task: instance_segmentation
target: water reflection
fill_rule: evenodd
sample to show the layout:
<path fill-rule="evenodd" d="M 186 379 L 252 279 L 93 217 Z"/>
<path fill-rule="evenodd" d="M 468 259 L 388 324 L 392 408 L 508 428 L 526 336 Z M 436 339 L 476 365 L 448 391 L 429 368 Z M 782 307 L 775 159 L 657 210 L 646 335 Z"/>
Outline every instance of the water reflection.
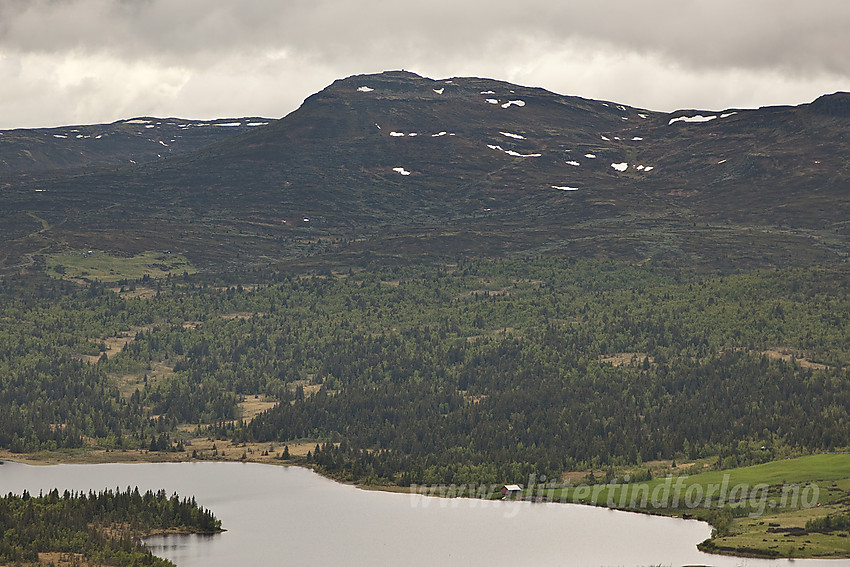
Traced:
<path fill-rule="evenodd" d="M 172 535 L 153 536 L 145 541 L 147 546 L 155 555 L 168 558 L 179 566 L 195 564 L 209 564 L 209 560 L 214 557 L 214 547 L 210 545 L 213 539 L 221 536 L 221 534 L 207 535 Z"/>

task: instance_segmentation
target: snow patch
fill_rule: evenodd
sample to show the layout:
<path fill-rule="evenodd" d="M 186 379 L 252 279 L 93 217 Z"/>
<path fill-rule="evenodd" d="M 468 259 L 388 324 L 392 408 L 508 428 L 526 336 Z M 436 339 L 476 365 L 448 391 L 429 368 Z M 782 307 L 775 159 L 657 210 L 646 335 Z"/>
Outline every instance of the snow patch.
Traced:
<path fill-rule="evenodd" d="M 607 137 L 603 135 L 601 135 L 601 139 L 605 141 L 609 141 L 611 140 Z"/>
<path fill-rule="evenodd" d="M 67 137 L 69 136 L 65 135 L 54 134 L 53 137 L 56 138 L 63 139 L 67 139 Z"/>
<path fill-rule="evenodd" d="M 508 108 L 513 105 L 515 105 L 521 107 L 525 106 L 527 104 L 522 100 L 511 100 L 501 105 L 502 108 Z"/>
<path fill-rule="evenodd" d="M 638 137 L 636 136 L 631 139 L 634 141 L 641 141 L 645 138 L 641 137 Z"/>
<path fill-rule="evenodd" d="M 583 156 L 589 159 L 596 159 L 597 156 L 595 154 L 588 153 Z"/>
<path fill-rule="evenodd" d="M 250 122 L 246 124 L 246 126 L 251 127 L 255 127 L 268 125 L 270 123 L 268 122 Z"/>
<path fill-rule="evenodd" d="M 231 122 L 227 123 L 219 123 L 215 124 L 215 126 L 222 127 L 237 127 L 241 126 L 241 122 Z"/>
<path fill-rule="evenodd" d="M 370 92 L 374 91 L 374 89 L 367 86 L 361 86 L 357 88 L 357 89 L 358 92 L 362 92 L 367 93 L 365 92 Z"/>
<path fill-rule="evenodd" d="M 654 166 L 645 166 L 644 171 L 647 172 L 648 172 L 654 169 Z"/>
<path fill-rule="evenodd" d="M 389 135 L 393 137 L 404 137 L 405 135 L 404 133 L 393 131 L 391 131 Z"/>
<path fill-rule="evenodd" d="M 159 142 L 162 146 L 167 147 L 169 146 L 164 142 L 160 140 Z"/>
<path fill-rule="evenodd" d="M 580 166 L 580 163 L 577 161 L 572 160 L 570 161 L 566 161 L 566 164 L 576 167 Z"/>
<path fill-rule="evenodd" d="M 480 94 L 483 95 L 491 95 L 495 94 L 495 92 L 491 90 L 487 90 L 489 91 L 481 91 Z"/>
<path fill-rule="evenodd" d="M 443 94 L 444 90 L 445 87 L 443 87 L 439 89 L 433 89 L 433 91 L 437 94 Z"/>
<path fill-rule="evenodd" d="M 406 170 L 402 167 L 397 167 L 392 170 L 404 176 L 407 176 L 411 174 L 411 172 Z"/>
<path fill-rule="evenodd" d="M 579 189 L 578 188 L 566 186 L 560 186 L 552 185 L 551 188 L 563 191 L 576 191 Z"/>
<path fill-rule="evenodd" d="M 148 129 L 152 128 L 155 128 L 155 125 L 151 124 L 147 125 L 144 127 Z"/>
<path fill-rule="evenodd" d="M 722 119 L 727 118 L 736 114 L 738 113 L 736 112 L 731 112 L 729 113 L 724 113 L 720 115 L 721 120 Z"/>
<path fill-rule="evenodd" d="M 728 159 L 724 159 L 717 162 L 718 165 L 721 164 L 725 163 L 727 160 Z"/>
<path fill-rule="evenodd" d="M 408 136 L 409 137 L 414 137 L 418 135 L 418 133 L 414 132 L 413 133 L 409 133 Z"/>
<path fill-rule="evenodd" d="M 499 101 L 496 99 L 485 99 L 485 103 L 486 102 L 490 104 L 498 104 Z"/>
<path fill-rule="evenodd" d="M 639 113 L 638 116 L 643 119 L 648 119 L 648 115 L 641 113 Z"/>
<path fill-rule="evenodd" d="M 499 133 L 507 137 L 522 140 L 526 139 L 524 136 L 507 132 L 501 131 Z"/>
<path fill-rule="evenodd" d="M 715 115 L 704 116 L 702 115 L 695 115 L 693 116 L 682 116 L 670 119 L 667 125 L 671 125 L 676 122 L 680 121 L 688 123 L 702 123 L 710 121 L 715 119 L 718 117 Z"/>
<path fill-rule="evenodd" d="M 149 120 L 137 119 L 131 119 L 133 120 L 128 120 L 123 123 L 127 124 L 149 124 L 150 122 Z"/>
<path fill-rule="evenodd" d="M 620 172 L 625 172 L 628 167 L 628 163 L 626 162 L 622 162 L 620 163 L 612 163 L 611 166 L 614 169 Z"/>
<path fill-rule="evenodd" d="M 493 150 L 504 152 L 504 153 L 513 157 L 540 157 L 543 155 L 539 153 L 526 154 L 522 154 L 513 150 L 504 150 L 501 146 L 497 145 L 487 145 L 487 147 Z"/>
<path fill-rule="evenodd" d="M 447 135 L 447 132 L 445 131 L 441 131 L 441 132 L 434 134 L 431 135 L 431 137 L 439 137 Z"/>

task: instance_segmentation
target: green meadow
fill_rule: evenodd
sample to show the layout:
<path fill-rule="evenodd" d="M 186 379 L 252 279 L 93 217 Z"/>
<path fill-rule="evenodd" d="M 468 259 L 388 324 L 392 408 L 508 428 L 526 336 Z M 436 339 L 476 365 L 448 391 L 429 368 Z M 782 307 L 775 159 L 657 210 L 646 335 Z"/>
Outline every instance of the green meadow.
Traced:
<path fill-rule="evenodd" d="M 115 282 L 126 279 L 156 278 L 196 273 L 197 269 L 181 254 L 149 251 L 133 256 L 116 255 L 96 250 L 85 250 L 48 255 L 45 259 L 47 274 L 54 277 L 104 282 Z"/>
<path fill-rule="evenodd" d="M 545 484 L 526 488 L 524 496 L 564 502 L 579 503 L 706 520 L 714 526 L 712 538 L 702 543 L 700 548 L 708 552 L 761 557 L 847 557 L 850 553 L 850 537 L 846 530 L 818 531 L 807 527 L 807 522 L 820 518 L 842 516 L 850 514 L 850 454 L 820 454 L 726 470 L 718 470 L 693 474 L 668 475 L 643 482 L 624 484 L 615 480 L 607 484 L 580 484 L 559 489 Z"/>
<path fill-rule="evenodd" d="M 691 487 L 700 487 L 702 496 L 711 495 L 715 503 L 725 487 L 726 503 L 731 499 L 738 501 L 744 494 L 749 500 L 760 497 L 762 489 L 772 493 L 786 488 L 786 493 L 792 494 L 794 488 L 803 489 L 808 485 L 850 478 L 850 454 L 821 454 L 792 459 L 780 460 L 762 464 L 726 470 L 719 470 L 690 474 L 685 470 L 680 474 L 654 478 L 648 481 L 635 483 L 613 482 L 606 484 L 583 485 L 553 490 L 542 485 L 537 487 L 537 494 L 542 490 L 551 498 L 603 506 L 610 500 L 617 504 L 621 502 L 623 494 L 627 495 L 626 503 L 617 507 L 650 507 L 653 493 L 659 498 L 667 494 L 671 497 L 664 500 L 664 507 L 680 508 L 672 500 L 678 490 L 681 502 Z M 649 504 L 631 506 L 632 496 L 636 495 L 638 500 L 642 500 L 645 493 Z M 694 488 L 690 493 L 695 496 L 698 491 Z"/>

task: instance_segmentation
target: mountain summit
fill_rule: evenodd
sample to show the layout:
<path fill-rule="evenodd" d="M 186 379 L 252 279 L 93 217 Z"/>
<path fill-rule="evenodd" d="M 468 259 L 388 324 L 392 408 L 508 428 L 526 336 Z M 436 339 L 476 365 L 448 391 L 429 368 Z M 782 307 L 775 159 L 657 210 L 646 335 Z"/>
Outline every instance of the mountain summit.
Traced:
<path fill-rule="evenodd" d="M 206 263 L 267 261 L 323 253 L 359 257 L 364 253 L 506 254 L 521 251 L 679 258 L 695 262 L 724 262 L 735 256 L 757 263 L 797 262 L 799 254 L 817 262 L 847 252 L 848 156 L 848 93 L 836 93 L 802 106 L 660 113 L 606 101 L 589 100 L 483 78 L 430 79 L 402 71 L 343 78 L 305 100 L 299 109 L 281 119 L 196 149 L 138 165 L 84 173 L 7 177 L 3 194 L 8 204 L 2 222 L 17 251 L 6 264 L 33 250 L 30 235 L 36 231 L 42 249 L 93 245 L 124 251 L 158 248 L 178 249 Z M 32 220 L 36 217 L 46 221 L 50 230 Z"/>

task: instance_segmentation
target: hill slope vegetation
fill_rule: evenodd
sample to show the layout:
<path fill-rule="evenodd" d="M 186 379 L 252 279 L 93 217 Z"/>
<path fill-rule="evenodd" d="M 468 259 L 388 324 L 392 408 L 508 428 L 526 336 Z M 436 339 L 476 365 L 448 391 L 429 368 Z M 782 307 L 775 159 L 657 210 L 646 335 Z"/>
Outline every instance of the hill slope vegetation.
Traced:
<path fill-rule="evenodd" d="M 848 94 L 827 95 L 807 105 L 750 110 L 653 112 L 610 102 L 588 100 L 486 79 L 464 78 L 434 81 L 403 71 L 341 79 L 315 95 L 287 117 L 195 150 L 120 169 L 78 170 L 5 177 L 0 227 L 9 245 L 2 264 L 11 267 L 29 264 L 31 254 L 88 248 L 134 253 L 149 250 L 176 250 L 203 266 L 268 265 L 316 255 L 350 265 L 371 254 L 400 258 L 414 256 L 503 255 L 524 252 L 570 255 L 606 254 L 634 260 L 651 257 L 711 266 L 808 264 L 843 259 L 847 254 Z"/>

